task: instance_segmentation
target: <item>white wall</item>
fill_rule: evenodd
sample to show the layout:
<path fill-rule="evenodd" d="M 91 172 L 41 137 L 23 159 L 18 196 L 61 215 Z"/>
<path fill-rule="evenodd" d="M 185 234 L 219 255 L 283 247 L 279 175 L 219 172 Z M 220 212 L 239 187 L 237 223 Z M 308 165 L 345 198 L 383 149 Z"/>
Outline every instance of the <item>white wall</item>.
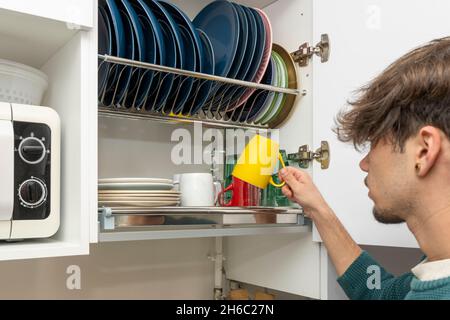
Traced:
<path fill-rule="evenodd" d="M 213 298 L 214 278 L 214 264 L 206 257 L 214 252 L 214 239 L 190 239 L 188 240 L 174 240 L 100 244 L 91 246 L 91 255 L 65 258 L 13 261 L 0 263 L 0 299 L 209 299 Z M 69 291 L 66 286 L 66 281 L 69 275 L 65 272 L 70 265 L 78 265 L 81 269 L 81 290 Z"/>

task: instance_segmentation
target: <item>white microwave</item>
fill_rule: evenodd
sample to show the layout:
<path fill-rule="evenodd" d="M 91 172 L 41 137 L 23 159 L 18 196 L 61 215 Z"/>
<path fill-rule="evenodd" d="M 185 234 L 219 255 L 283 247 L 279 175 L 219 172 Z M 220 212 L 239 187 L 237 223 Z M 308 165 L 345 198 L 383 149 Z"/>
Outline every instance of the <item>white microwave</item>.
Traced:
<path fill-rule="evenodd" d="M 0 240 L 20 240 L 34 238 L 47 238 L 55 234 L 59 228 L 60 220 L 60 122 L 58 114 L 51 108 L 0 102 Z"/>

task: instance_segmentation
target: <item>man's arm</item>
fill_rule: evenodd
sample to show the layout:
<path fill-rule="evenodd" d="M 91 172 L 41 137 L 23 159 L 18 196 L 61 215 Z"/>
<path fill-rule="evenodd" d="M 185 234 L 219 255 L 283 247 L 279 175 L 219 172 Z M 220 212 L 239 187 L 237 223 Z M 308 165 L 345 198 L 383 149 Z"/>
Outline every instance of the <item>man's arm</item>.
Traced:
<path fill-rule="evenodd" d="M 387 272 L 365 252 L 359 246 L 351 237 L 331 208 L 327 204 L 307 173 L 297 169 L 290 167 L 282 170 L 279 177 L 287 183 L 282 192 L 292 201 L 299 203 L 307 216 L 313 220 L 338 274 L 338 281 L 350 299 L 403 299 L 409 291 L 409 287 L 412 277 L 412 273 L 396 278 Z M 370 284 L 372 273 L 378 272 L 379 279 L 373 279 L 374 283 Z"/>
<path fill-rule="evenodd" d="M 283 192 L 289 199 L 298 203 L 302 206 L 306 215 L 313 220 L 326 247 L 329 255 L 336 269 L 338 276 L 341 276 L 348 268 L 360 255 L 362 251 L 361 249 L 348 233 L 340 221 L 328 205 L 307 174 L 299 170 L 290 167 L 280 171 L 281 179 L 285 181 L 287 186 L 283 187 Z"/>

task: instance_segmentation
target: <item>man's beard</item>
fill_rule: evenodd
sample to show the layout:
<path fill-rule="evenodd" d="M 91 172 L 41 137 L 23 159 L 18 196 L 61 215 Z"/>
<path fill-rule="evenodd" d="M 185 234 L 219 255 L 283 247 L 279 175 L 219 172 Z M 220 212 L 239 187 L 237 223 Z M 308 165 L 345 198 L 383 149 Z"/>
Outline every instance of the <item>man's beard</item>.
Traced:
<path fill-rule="evenodd" d="M 405 220 L 395 215 L 392 210 L 380 210 L 375 207 L 373 209 L 373 214 L 375 219 L 379 222 L 385 224 L 398 224 L 403 223 L 406 221 Z"/>

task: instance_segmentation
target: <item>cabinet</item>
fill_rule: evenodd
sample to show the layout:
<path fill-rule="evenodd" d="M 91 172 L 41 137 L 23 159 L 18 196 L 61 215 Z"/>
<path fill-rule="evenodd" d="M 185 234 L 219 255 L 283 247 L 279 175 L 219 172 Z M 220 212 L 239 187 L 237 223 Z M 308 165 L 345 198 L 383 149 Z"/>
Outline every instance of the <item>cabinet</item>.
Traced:
<path fill-rule="evenodd" d="M 89 221 L 90 215 L 88 182 L 91 175 L 90 169 L 96 160 L 93 150 L 89 150 L 91 137 L 96 136 L 96 94 L 95 90 L 96 68 L 96 35 L 94 29 L 94 14 L 97 4 L 93 1 L 47 1 L 0 1 L 0 57 L 26 64 L 43 71 L 49 77 L 49 86 L 42 104 L 56 110 L 61 118 L 62 132 L 61 176 L 61 224 L 58 233 L 49 239 L 0 244 L 0 260 L 23 259 L 89 254 Z M 71 12 L 79 12 L 76 17 L 67 14 Z"/>
<path fill-rule="evenodd" d="M 23 1 L 0 1 L 1 57 L 29 64 L 45 71 L 50 76 L 50 86 L 44 104 L 55 108 L 61 116 L 63 129 L 62 181 L 62 223 L 60 233 L 52 240 L 0 245 L 0 260 L 87 254 L 91 242 L 170 238 L 225 237 L 226 278 L 315 298 L 328 298 L 335 280 L 327 256 L 314 227 L 304 226 L 243 228 L 197 230 L 189 229 L 168 232 L 164 230 L 105 233 L 99 228 L 97 205 L 97 177 L 141 176 L 171 178 L 174 173 L 187 172 L 208 172 L 209 166 L 200 164 L 180 167 L 168 161 L 174 144 L 171 139 L 174 128 L 181 127 L 192 132 L 196 129 L 191 125 L 169 125 L 151 121 L 102 117 L 97 116 L 97 37 L 97 1 L 77 1 L 77 8 L 82 14 L 75 19 L 68 19 L 64 12 L 76 2 L 42 0 L 31 3 Z M 319 188 L 358 243 L 369 245 L 412 247 L 418 246 L 404 226 L 385 226 L 377 223 L 371 216 L 371 207 L 358 165 L 362 155 L 355 152 L 352 147 L 337 142 L 331 130 L 335 114 L 356 89 L 405 52 L 422 43 L 450 33 L 445 14 L 450 8 L 450 4 L 443 0 L 426 1 L 350 0 L 296 0 L 256 1 L 244 0 L 240 3 L 263 8 L 273 24 L 274 41 L 292 52 L 303 42 L 318 43 L 321 34 L 328 34 L 331 41 L 331 59 L 323 65 L 314 57 L 309 65 L 298 69 L 300 89 L 305 95 L 298 98 L 290 120 L 280 130 L 281 147 L 289 153 L 295 153 L 300 145 L 308 145 L 315 150 L 323 140 L 330 142 L 331 163 L 329 170 L 321 170 L 315 163 L 309 170 Z M 208 1 L 190 0 L 186 1 L 174 1 L 192 18 Z M 82 28 L 68 27 L 75 23 Z M 53 10 L 42 10 L 50 5 Z"/>

